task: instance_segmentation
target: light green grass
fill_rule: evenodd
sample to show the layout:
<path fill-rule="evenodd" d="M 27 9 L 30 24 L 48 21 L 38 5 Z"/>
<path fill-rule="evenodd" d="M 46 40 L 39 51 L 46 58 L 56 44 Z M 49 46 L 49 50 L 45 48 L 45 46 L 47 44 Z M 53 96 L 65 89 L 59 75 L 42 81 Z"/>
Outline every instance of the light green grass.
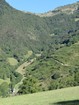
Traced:
<path fill-rule="evenodd" d="M 0 84 L 4 83 L 2 82 L 7 82 L 9 84 L 10 83 L 10 79 L 8 77 L 6 80 L 0 79 Z"/>
<path fill-rule="evenodd" d="M 30 49 L 26 54 L 25 56 L 24 54 L 24 58 L 26 58 L 26 59 L 30 57 L 33 53 Z"/>
<path fill-rule="evenodd" d="M 15 85 L 15 93 L 17 93 L 19 89 L 19 86 L 24 82 L 22 81 L 26 78 L 23 76 L 22 80 L 18 83 Z"/>
<path fill-rule="evenodd" d="M 56 59 L 65 65 L 72 66 L 79 65 L 79 42 L 75 44 L 74 44 L 71 46 L 70 47 L 66 47 L 62 48 L 57 51 L 56 52 L 54 55 L 55 60 Z M 74 49 L 75 49 L 75 50 L 74 51 Z"/>
<path fill-rule="evenodd" d="M 32 94 L 25 95 L 12 97 L 5 98 L 1 99 L 3 98 L 0 98 L 0 105 L 53 105 L 53 103 L 63 101 L 75 100 L 79 100 L 79 85 L 78 87 L 74 87 L 61 89 L 52 91 L 43 92 Z"/>
<path fill-rule="evenodd" d="M 26 67 L 30 65 L 31 64 L 31 60 L 30 62 L 25 61 L 27 62 L 25 62 L 19 66 L 16 70 L 17 72 L 23 75 L 25 74 L 25 71 Z"/>
<path fill-rule="evenodd" d="M 75 21 L 79 21 L 79 18 L 75 18 Z"/>
<path fill-rule="evenodd" d="M 13 66 L 17 65 L 18 63 L 18 61 L 14 58 L 7 58 L 8 63 Z"/>

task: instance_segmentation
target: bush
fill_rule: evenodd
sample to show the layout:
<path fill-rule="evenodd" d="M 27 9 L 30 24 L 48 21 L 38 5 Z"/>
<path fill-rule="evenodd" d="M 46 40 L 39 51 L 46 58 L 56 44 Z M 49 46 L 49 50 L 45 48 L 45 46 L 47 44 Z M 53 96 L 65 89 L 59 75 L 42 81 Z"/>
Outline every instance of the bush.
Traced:
<path fill-rule="evenodd" d="M 19 89 L 18 93 L 21 94 L 36 93 L 34 92 L 37 92 L 39 90 L 39 86 L 38 88 L 37 83 L 38 83 L 36 79 L 32 77 L 29 77 L 27 78 L 23 81 L 23 83 L 19 88 Z"/>
<path fill-rule="evenodd" d="M 2 97 L 6 97 L 9 96 L 9 85 L 5 82 L 1 84 L 0 87 L 0 94 Z"/>

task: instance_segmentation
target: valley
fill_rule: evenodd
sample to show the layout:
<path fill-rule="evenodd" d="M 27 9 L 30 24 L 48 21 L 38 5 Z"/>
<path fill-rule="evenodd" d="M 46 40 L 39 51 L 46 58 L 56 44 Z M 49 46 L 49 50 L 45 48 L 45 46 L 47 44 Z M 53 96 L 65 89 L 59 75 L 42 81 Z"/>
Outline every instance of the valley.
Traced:
<path fill-rule="evenodd" d="M 5 0 L 0 0 L 0 95 L 1 97 L 5 97 L 12 96 L 15 89 L 16 93 L 13 95 L 17 95 L 30 94 L 28 95 L 22 96 L 26 98 L 27 98 L 27 103 L 24 103 L 24 105 L 39 105 L 39 100 L 41 105 L 53 105 L 51 104 L 57 101 L 53 98 L 53 100 L 52 101 L 52 97 L 56 96 L 57 97 L 55 94 L 60 94 L 60 93 L 64 94 L 63 92 L 67 90 L 67 94 L 65 93 L 65 97 L 67 96 L 67 99 L 65 99 L 67 102 L 68 98 L 71 100 L 73 99 L 76 100 L 78 99 L 78 94 L 77 94 L 79 86 L 79 2 L 65 6 L 59 7 L 46 13 L 42 14 L 35 14 L 27 12 L 20 11 L 15 9 L 8 4 Z M 10 97 L 11 100 L 15 100 L 13 101 L 17 103 L 8 103 L 8 98 L 3 99 L 1 98 L 3 105 L 5 101 L 7 105 L 20 105 L 24 100 L 19 104 L 17 101 L 21 98 L 23 98 L 21 96 L 17 96 L 17 99 L 15 98 Z M 63 97 L 59 95 L 58 98 L 57 102 L 60 101 L 64 101 Z M 29 104 L 28 101 L 31 96 L 31 100 L 32 99 L 32 95 L 35 95 L 35 97 Z M 34 101 L 37 96 L 38 98 L 38 102 L 34 103 L 31 102 Z M 43 98 L 42 103 L 39 99 L 39 97 Z M 75 91 L 74 96 L 72 96 L 72 91 Z M 46 104 L 46 99 L 48 99 L 48 97 L 51 97 L 47 102 Z M 71 96 L 71 98 L 67 95 L 70 92 Z M 43 94 L 44 91 L 48 91 L 44 93 Z M 64 89 L 67 88 L 66 90 Z M 56 93 L 53 92 L 58 92 Z M 47 96 L 44 95 L 46 94 Z M 4 102 L 2 101 L 5 100 Z"/>

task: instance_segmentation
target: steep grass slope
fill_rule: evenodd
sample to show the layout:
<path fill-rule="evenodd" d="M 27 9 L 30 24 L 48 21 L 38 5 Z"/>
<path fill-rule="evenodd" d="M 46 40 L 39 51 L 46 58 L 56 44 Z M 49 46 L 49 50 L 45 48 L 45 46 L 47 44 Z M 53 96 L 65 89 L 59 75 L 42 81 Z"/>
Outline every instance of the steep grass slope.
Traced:
<path fill-rule="evenodd" d="M 32 94 L 25 95 L 12 97 L 4 98 L 0 98 L 0 105 L 54 105 L 54 103 L 58 102 L 74 100 L 79 100 L 79 96 L 78 91 L 79 91 L 79 87 L 71 87 L 73 88 L 68 88 L 56 90 L 44 92 Z"/>

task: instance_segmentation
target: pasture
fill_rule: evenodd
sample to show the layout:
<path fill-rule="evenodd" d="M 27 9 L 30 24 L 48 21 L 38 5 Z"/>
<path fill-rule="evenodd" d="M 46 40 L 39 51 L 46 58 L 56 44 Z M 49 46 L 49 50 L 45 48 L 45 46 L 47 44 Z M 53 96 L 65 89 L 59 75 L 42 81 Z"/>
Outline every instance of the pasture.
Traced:
<path fill-rule="evenodd" d="M 61 89 L 51 91 L 43 92 L 36 93 L 32 94 L 23 95 L 19 96 L 15 96 L 6 98 L 0 98 L 0 105 L 57 105 L 55 103 L 67 101 L 72 101 L 73 103 L 73 100 L 79 100 L 79 86 L 75 87 L 73 87 Z"/>

